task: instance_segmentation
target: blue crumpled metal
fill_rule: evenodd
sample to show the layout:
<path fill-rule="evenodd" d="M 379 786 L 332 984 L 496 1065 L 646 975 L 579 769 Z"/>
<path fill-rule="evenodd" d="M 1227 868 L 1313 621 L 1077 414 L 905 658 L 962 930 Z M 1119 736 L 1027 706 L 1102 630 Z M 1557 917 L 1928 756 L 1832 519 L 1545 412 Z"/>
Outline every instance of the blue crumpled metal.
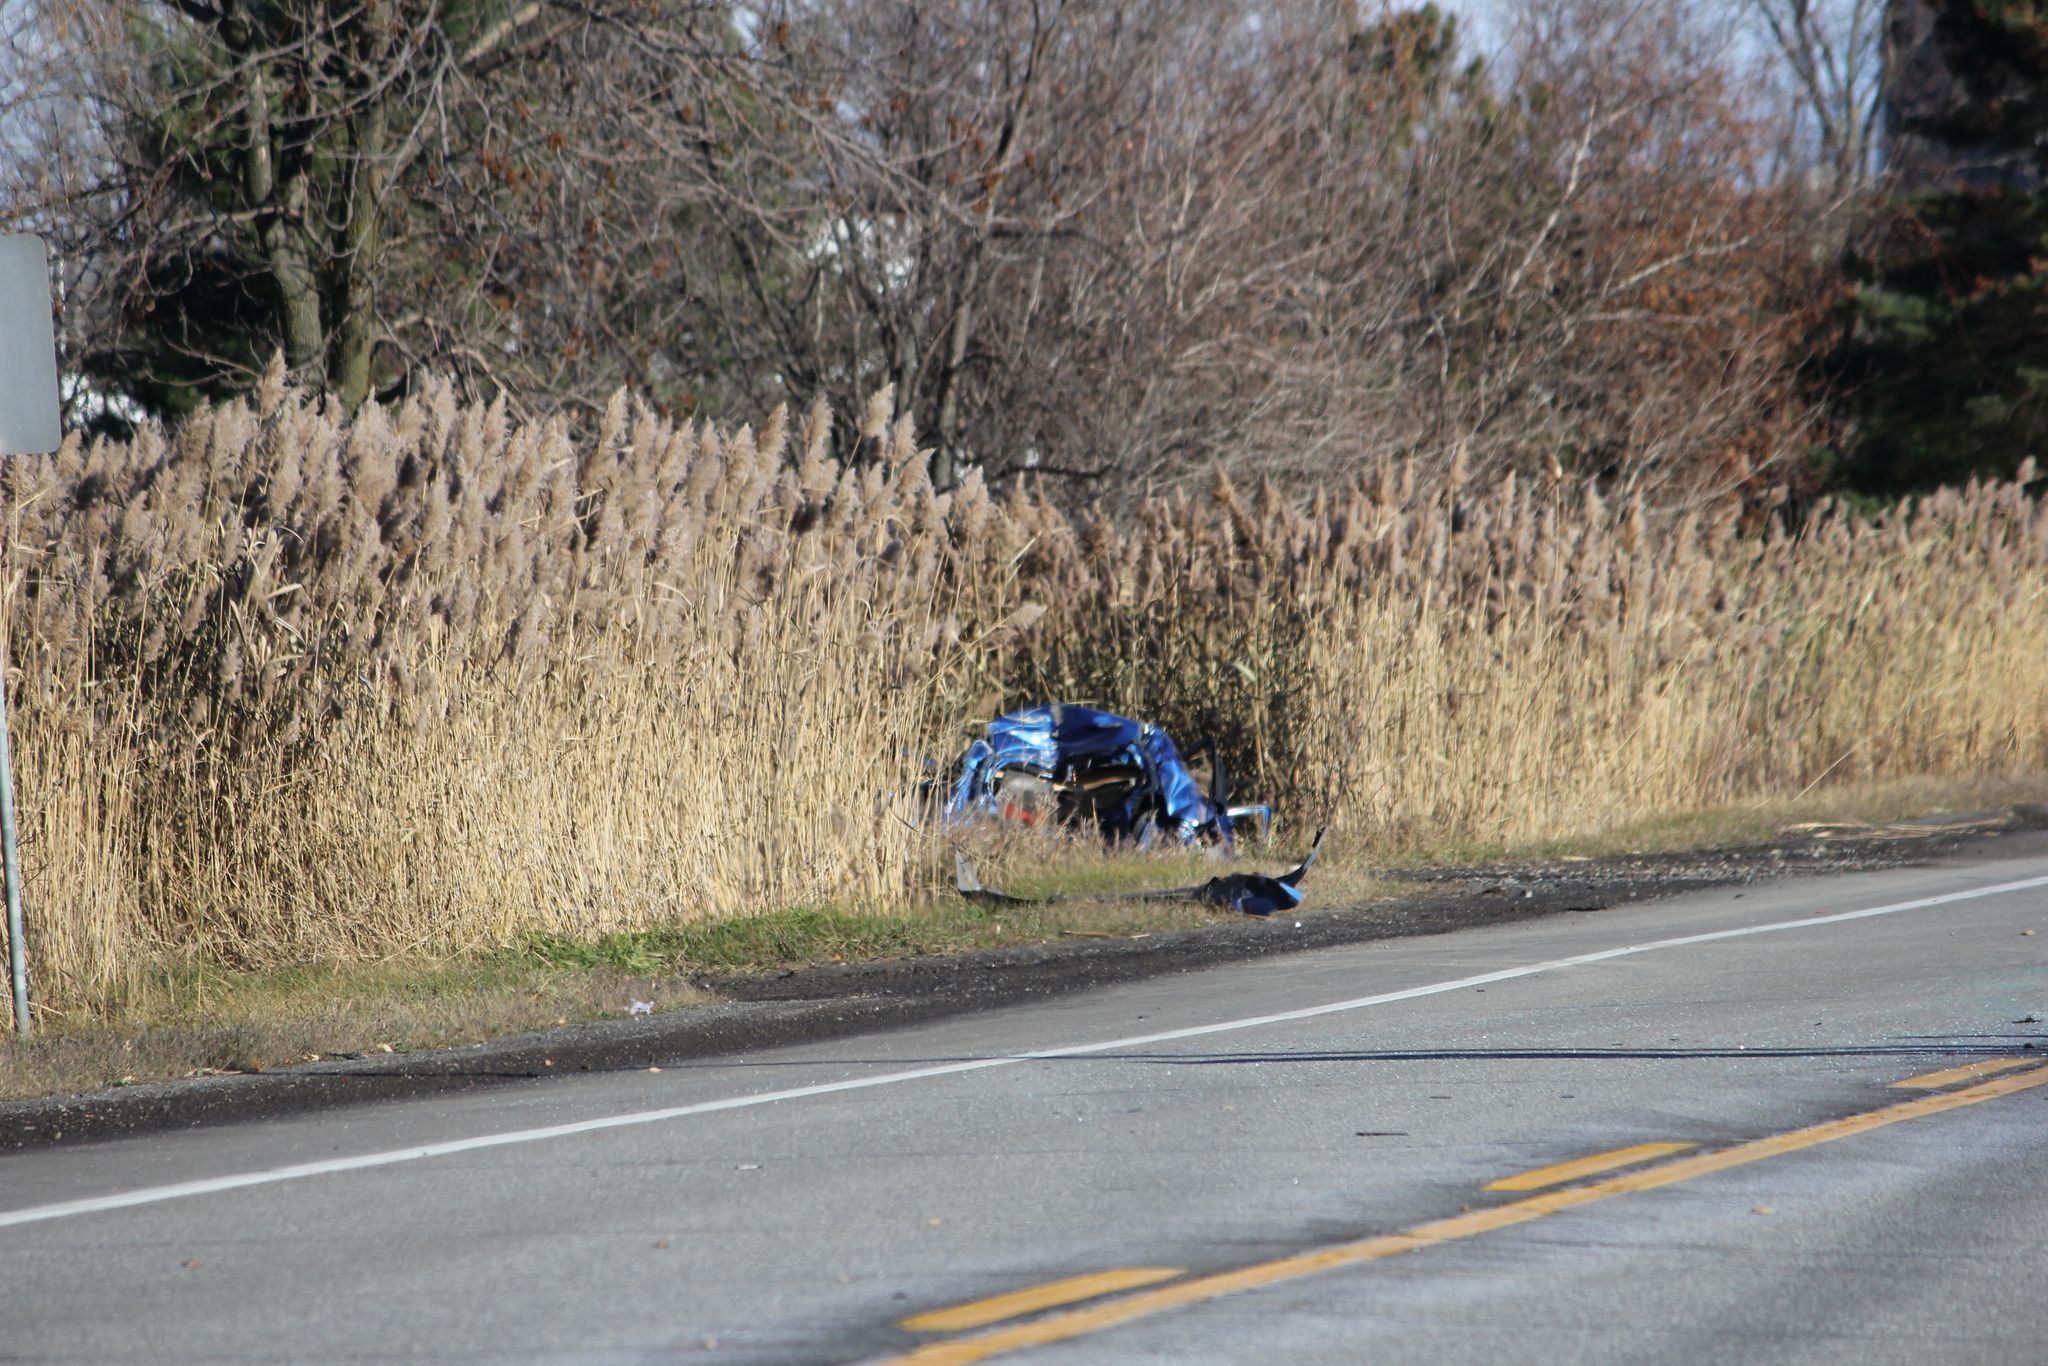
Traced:
<path fill-rule="evenodd" d="M 1086 706 L 1052 703 L 1009 713 L 989 722 L 987 738 L 973 741 L 962 758 L 943 813 L 947 824 L 1001 812 L 993 783 L 1007 769 L 1024 768 L 1057 781 L 1093 765 L 1120 763 L 1142 770 L 1144 778 L 1123 801 L 1096 813 L 1102 834 L 1109 841 L 1147 846 L 1163 834 L 1185 845 L 1210 836 L 1229 848 L 1233 842 L 1230 815 L 1211 801 L 1192 776 L 1167 733 L 1155 725 Z"/>

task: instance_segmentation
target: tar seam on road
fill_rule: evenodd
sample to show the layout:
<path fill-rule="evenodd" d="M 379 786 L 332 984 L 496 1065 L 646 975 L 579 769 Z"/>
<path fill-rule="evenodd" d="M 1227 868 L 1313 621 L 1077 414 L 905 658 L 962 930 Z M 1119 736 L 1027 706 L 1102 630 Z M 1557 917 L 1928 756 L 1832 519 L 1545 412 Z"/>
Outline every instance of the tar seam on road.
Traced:
<path fill-rule="evenodd" d="M 1648 1142 L 1592 1155 L 1523 1172 L 1488 1183 L 1484 1189 L 1507 1192 L 1532 1191 L 1668 1156 L 1698 1146 L 1691 1142 Z"/>
<path fill-rule="evenodd" d="M 666 1121 L 1039 1061 L 1090 1056 L 1124 1049 L 1293 1022 L 1445 993 L 1654 951 L 1847 922 L 2048 887 L 2048 875 L 1858 910 L 1677 937 L 1620 947 L 1316 1006 L 1092 1043 L 990 1057 L 554 1125 L 136 1189 L 129 1191 L 0 1212 L 0 1228 L 141 1206 L 171 1200 Z"/>
<path fill-rule="evenodd" d="M 2009 1057 L 1984 1060 L 1904 1079 L 1890 1084 L 1892 1089 L 1925 1090 L 1939 1089 L 1965 1080 L 1974 1080 L 2000 1072 L 2012 1070 L 2039 1062 L 2038 1058 Z"/>
<path fill-rule="evenodd" d="M 962 1366 L 1030 1348 L 1081 1338 L 1159 1313 L 1345 1267 L 1354 1266 L 1527 1223 L 1550 1214 L 1626 1194 L 1655 1189 L 1927 1115 L 1967 1106 L 2048 1084 L 2048 1067 L 2038 1067 L 1957 1091 L 1935 1094 L 1582 1185 L 1541 1193 L 1514 1202 L 1439 1219 L 1404 1230 L 1246 1266 L 1017 1325 L 932 1344 L 878 1360 L 874 1366 Z"/>
<path fill-rule="evenodd" d="M 911 1316 L 901 1320 L 899 1327 L 916 1332 L 956 1332 L 980 1327 L 1082 1300 L 1155 1284 L 1185 1274 L 1181 1268 L 1121 1268 L 1070 1277 Z"/>

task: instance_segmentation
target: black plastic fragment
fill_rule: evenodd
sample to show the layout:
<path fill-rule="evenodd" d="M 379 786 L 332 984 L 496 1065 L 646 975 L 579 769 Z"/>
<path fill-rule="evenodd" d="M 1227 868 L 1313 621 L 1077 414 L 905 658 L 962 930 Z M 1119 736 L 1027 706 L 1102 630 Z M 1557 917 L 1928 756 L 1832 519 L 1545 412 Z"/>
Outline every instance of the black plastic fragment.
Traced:
<path fill-rule="evenodd" d="M 1196 886 L 1117 893 L 1034 897 L 1014 895 L 982 884 L 970 859 L 956 848 L 956 888 L 963 898 L 985 904 L 1051 904 L 1083 900 L 1151 900 L 1184 901 L 1228 907 L 1243 914 L 1262 916 L 1299 907 L 1305 898 L 1298 884 L 1318 857 L 1325 831 L 1318 830 L 1307 855 L 1297 867 L 1277 877 L 1247 873 L 1234 873 L 1218 876 Z"/>

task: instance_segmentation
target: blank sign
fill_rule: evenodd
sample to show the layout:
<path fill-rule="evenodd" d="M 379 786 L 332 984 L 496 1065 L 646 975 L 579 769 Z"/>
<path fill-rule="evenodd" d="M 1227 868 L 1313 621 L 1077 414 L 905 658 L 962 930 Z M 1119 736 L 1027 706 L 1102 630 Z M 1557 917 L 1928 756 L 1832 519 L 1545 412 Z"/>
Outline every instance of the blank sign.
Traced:
<path fill-rule="evenodd" d="M 54 452 L 61 442 L 50 276 L 44 243 L 38 236 L 0 236 L 0 455 L 37 454 Z"/>

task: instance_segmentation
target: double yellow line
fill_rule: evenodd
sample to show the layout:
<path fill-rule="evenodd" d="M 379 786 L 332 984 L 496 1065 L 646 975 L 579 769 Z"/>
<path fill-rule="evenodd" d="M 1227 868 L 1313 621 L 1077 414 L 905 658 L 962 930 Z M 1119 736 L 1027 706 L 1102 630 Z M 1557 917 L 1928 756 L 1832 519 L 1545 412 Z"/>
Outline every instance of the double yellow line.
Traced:
<path fill-rule="evenodd" d="M 1899 1089 L 1930 1089 L 2004 1070 L 2004 1075 L 1839 1119 L 1579 1185 L 1552 1189 L 1509 1203 L 1427 1222 L 1397 1233 L 1376 1236 L 1162 1286 L 1130 1296 L 927 1345 L 885 1360 L 878 1366 L 956 1366 L 1104 1331 L 1145 1317 L 1234 1294 L 1465 1239 L 1622 1195 L 1660 1188 L 1932 1114 L 1963 1108 L 2048 1084 L 2048 1068 L 2036 1059 L 2018 1058 L 1972 1064 L 1893 1083 Z M 904 1321 L 906 1328 L 964 1327 L 976 1315 L 1026 1303 L 1041 1308 L 1172 1276 L 1172 1270 L 1146 1268 L 1078 1277 L 960 1308 L 954 1320 L 935 1313 Z M 1584 1170 L 1605 1170 L 1691 1147 L 1647 1144 L 1613 1153 L 1524 1175 L 1545 1185 L 1575 1177 L 1566 1169 L 1604 1162 Z M 1111 1278 L 1129 1275 L 1143 1278 L 1114 1284 Z"/>

